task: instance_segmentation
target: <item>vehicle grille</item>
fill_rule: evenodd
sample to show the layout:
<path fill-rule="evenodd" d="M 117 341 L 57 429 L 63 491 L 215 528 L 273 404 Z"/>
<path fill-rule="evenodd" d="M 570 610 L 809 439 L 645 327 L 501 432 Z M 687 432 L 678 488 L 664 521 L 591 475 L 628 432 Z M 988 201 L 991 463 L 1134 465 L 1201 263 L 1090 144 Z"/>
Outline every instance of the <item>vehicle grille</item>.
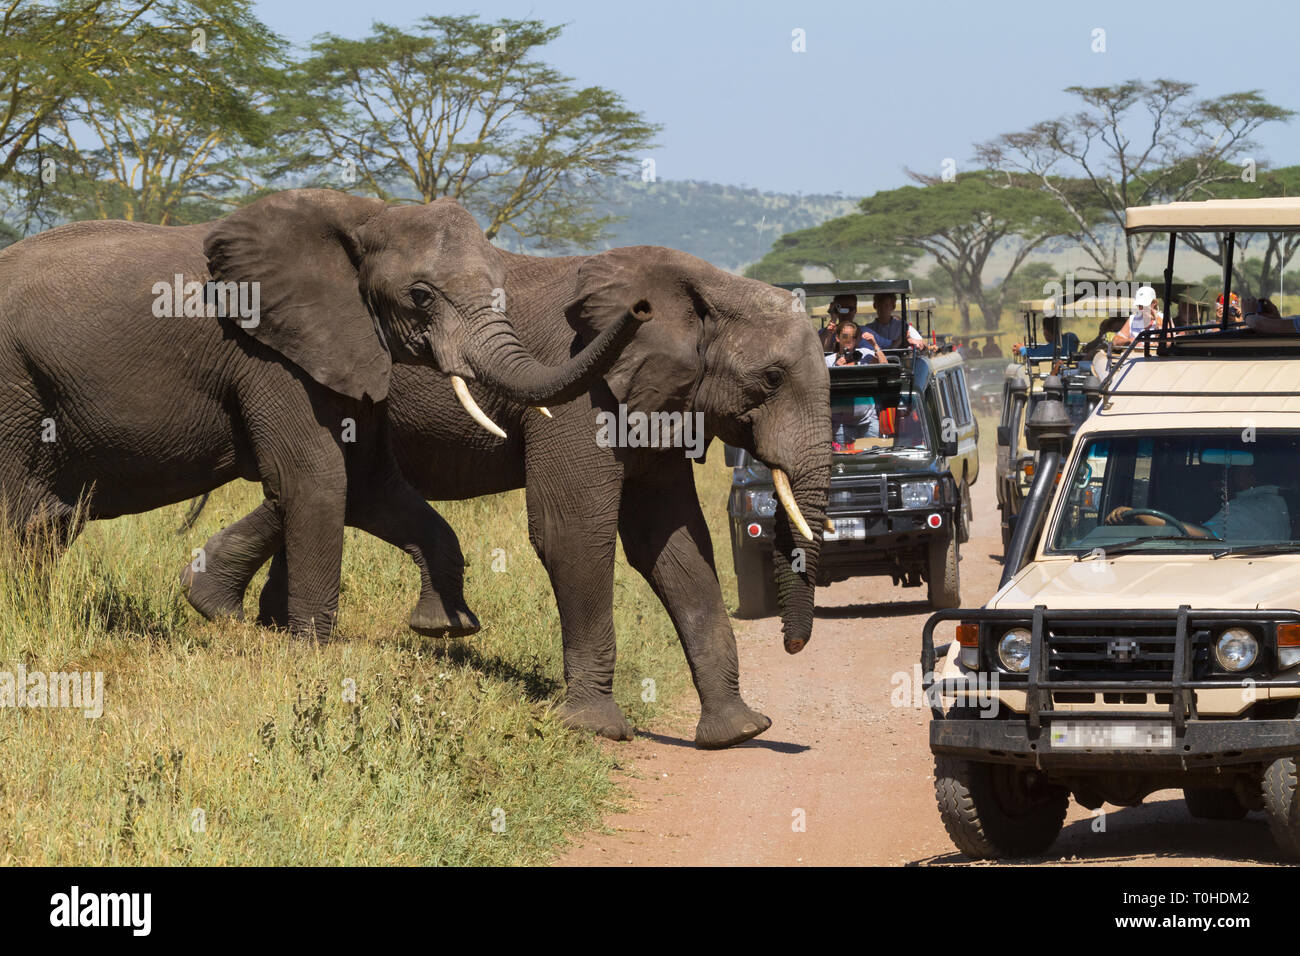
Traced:
<path fill-rule="evenodd" d="M 889 508 L 899 508 L 901 504 L 901 494 L 897 482 L 892 482 L 883 478 L 862 478 L 832 482 L 828 502 L 828 512 L 883 512 Z"/>
<path fill-rule="evenodd" d="M 1172 680 L 1176 637 L 1174 624 L 1170 622 L 1101 624 L 1092 622 L 1052 624 L 1046 636 L 1049 680 Z M 1192 632 L 1193 676 L 1203 674 L 1207 668 L 1210 635 L 1205 631 Z"/>

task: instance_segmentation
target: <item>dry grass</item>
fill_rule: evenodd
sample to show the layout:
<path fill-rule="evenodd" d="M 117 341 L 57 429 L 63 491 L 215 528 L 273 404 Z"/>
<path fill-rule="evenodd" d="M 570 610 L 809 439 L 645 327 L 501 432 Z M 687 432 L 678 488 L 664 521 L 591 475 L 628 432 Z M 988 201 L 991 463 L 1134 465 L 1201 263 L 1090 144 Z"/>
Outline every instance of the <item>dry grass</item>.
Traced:
<path fill-rule="evenodd" d="M 176 577 L 192 548 L 257 504 L 261 491 L 242 482 L 219 490 L 193 532 L 177 535 L 183 506 L 91 525 L 68 554 L 41 570 L 7 538 L 0 540 L 0 671 L 103 671 L 106 709 L 97 721 L 67 709 L 0 709 L 0 864 L 515 864 L 545 861 L 570 833 L 594 826 L 616 797 L 608 777 L 618 751 L 560 727 L 548 712 L 563 690 L 559 625 L 548 580 L 528 543 L 522 491 L 441 507 L 467 552 L 467 598 L 486 627 L 473 638 L 442 643 L 417 637 L 404 626 L 419 582 L 407 557 L 371 537 L 348 531 L 338 640 L 320 647 L 246 624 L 203 622 L 185 604 Z M 616 573 L 617 700 L 635 723 L 645 724 L 674 700 L 693 708 L 688 672 L 667 614 L 621 555 Z M 726 599 L 735 602 L 724 515 L 728 475 L 719 448 L 696 477 L 714 535 Z M 657 683 L 657 702 L 642 701 L 643 678 Z M 506 571 L 491 570 L 496 548 L 506 550 Z M 260 577 L 248 594 L 254 609 Z"/>

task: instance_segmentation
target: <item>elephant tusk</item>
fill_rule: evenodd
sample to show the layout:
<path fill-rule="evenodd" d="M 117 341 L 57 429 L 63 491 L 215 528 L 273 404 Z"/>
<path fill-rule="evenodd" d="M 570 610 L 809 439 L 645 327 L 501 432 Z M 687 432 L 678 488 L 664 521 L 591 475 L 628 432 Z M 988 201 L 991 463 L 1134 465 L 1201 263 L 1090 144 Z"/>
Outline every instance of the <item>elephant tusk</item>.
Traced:
<path fill-rule="evenodd" d="M 545 417 L 549 419 L 553 418 L 552 414 L 548 408 L 544 406 L 534 406 L 535 410 L 541 414 Z"/>
<path fill-rule="evenodd" d="M 469 391 L 464 379 L 457 375 L 450 375 L 451 381 L 454 393 L 471 418 L 479 425 L 492 434 L 503 439 L 507 437 L 505 431 L 488 418 L 475 401 Z"/>
<path fill-rule="evenodd" d="M 786 474 L 780 468 L 772 468 L 772 476 L 777 497 L 794 527 L 807 541 L 815 541 L 812 531 L 804 518 L 794 498 L 789 480 Z"/>

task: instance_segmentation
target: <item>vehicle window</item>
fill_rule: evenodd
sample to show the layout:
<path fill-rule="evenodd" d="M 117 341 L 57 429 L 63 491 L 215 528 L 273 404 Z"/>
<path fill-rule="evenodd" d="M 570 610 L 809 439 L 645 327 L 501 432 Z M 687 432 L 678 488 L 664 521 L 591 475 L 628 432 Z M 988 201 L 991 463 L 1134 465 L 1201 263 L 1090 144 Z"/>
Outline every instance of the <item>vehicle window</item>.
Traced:
<path fill-rule="evenodd" d="M 866 393 L 833 393 L 831 399 L 831 436 L 833 452 L 855 455 L 885 450 L 895 452 L 925 451 L 928 444 L 915 393 L 908 391 L 889 396 Z"/>
<path fill-rule="evenodd" d="M 1115 436 L 1094 439 L 1086 445 L 1071 475 L 1048 550 L 1087 551 L 1119 546 L 1144 550 L 1222 550 L 1226 547 L 1279 545 L 1300 547 L 1291 519 L 1300 519 L 1300 432 L 1217 430 L 1192 434 Z"/>
<path fill-rule="evenodd" d="M 965 427 L 971 423 L 972 417 L 964 368 L 959 367 L 953 370 L 953 386 L 957 403 L 957 417 L 959 426 Z"/>
<path fill-rule="evenodd" d="M 947 373 L 940 373 L 936 378 L 936 382 L 941 398 L 941 405 L 942 417 L 951 419 L 955 421 L 956 417 L 954 410 L 954 402 L 952 397 L 949 379 Z"/>

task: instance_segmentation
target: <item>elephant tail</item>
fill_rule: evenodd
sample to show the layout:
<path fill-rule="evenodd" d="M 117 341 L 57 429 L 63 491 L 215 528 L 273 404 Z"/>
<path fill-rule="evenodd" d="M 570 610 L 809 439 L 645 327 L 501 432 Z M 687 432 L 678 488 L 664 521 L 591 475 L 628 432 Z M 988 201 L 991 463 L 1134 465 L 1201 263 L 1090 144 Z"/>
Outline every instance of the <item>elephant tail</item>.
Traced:
<path fill-rule="evenodd" d="M 193 528 L 210 497 L 210 492 L 203 494 L 192 501 L 189 509 L 177 530 L 176 534 L 184 534 Z"/>

